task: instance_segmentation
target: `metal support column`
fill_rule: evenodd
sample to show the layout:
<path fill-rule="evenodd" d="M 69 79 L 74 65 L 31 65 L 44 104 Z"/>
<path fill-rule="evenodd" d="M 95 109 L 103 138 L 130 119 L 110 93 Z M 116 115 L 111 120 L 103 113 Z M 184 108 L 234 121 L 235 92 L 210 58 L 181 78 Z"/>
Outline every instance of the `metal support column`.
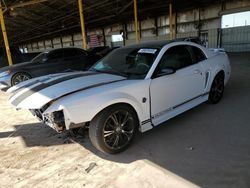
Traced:
<path fill-rule="evenodd" d="M 79 10 L 80 17 L 81 27 L 82 35 L 83 49 L 85 49 L 86 51 L 87 47 L 86 35 L 85 26 L 84 14 L 83 9 L 83 0 L 78 0 Z"/>
<path fill-rule="evenodd" d="M 71 37 L 71 46 L 75 46 L 74 43 L 74 34 L 72 34 Z"/>
<path fill-rule="evenodd" d="M 1 2 L 0 0 L 0 19 L 2 32 L 5 45 L 6 52 L 8 60 L 9 65 L 10 65 L 14 64 L 12 63 L 12 59 L 9 45 L 7 34 L 4 20 L 2 7 Z"/>
<path fill-rule="evenodd" d="M 174 38 L 176 39 L 177 38 L 178 24 L 177 15 L 178 17 L 177 11 L 175 11 L 175 30 L 174 34 L 175 32 Z"/>
<path fill-rule="evenodd" d="M 173 37 L 173 30 L 172 17 L 172 3 L 170 0 L 169 7 L 169 19 L 170 33 L 170 38 L 172 41 Z"/>
<path fill-rule="evenodd" d="M 155 34 L 158 38 L 159 33 L 158 35 L 159 32 L 158 31 L 158 18 L 156 16 L 154 20 L 155 32 Z"/>
<path fill-rule="evenodd" d="M 134 0 L 134 14 L 135 28 L 136 42 L 137 43 L 139 43 L 139 39 L 140 41 L 139 37 L 138 28 L 138 24 L 137 9 L 137 0 Z"/>
<path fill-rule="evenodd" d="M 104 46 L 106 46 L 106 42 L 105 29 L 103 27 L 102 30 L 103 40 Z"/>

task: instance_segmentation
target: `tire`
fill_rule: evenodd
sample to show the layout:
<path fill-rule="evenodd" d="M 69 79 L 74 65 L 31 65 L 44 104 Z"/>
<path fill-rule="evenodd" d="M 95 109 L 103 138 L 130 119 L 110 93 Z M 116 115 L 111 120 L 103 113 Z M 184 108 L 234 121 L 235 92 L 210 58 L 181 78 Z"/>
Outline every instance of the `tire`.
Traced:
<path fill-rule="evenodd" d="M 125 104 L 114 105 L 109 107 L 98 113 L 94 119 L 90 122 L 89 131 L 89 136 L 92 143 L 97 149 L 105 153 L 113 154 L 121 152 L 125 150 L 131 143 L 135 135 L 138 130 L 138 119 L 136 114 L 134 110 L 129 106 Z"/>
<path fill-rule="evenodd" d="M 209 96 L 208 103 L 212 104 L 216 104 L 222 99 L 224 91 L 224 75 L 222 74 L 217 74 L 213 81 L 209 94 Z"/>
<path fill-rule="evenodd" d="M 31 79 L 31 76 L 29 74 L 25 73 L 17 73 L 12 77 L 11 84 L 12 86 L 16 85 L 24 81 Z"/>

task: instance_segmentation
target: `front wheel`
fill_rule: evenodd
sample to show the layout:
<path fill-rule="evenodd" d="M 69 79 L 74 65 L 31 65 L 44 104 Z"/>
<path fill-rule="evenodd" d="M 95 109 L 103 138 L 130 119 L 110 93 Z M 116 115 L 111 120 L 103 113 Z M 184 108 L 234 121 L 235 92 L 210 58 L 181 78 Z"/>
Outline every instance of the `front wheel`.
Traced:
<path fill-rule="evenodd" d="M 133 139 L 138 128 L 138 119 L 136 114 L 131 107 L 127 105 L 122 104 L 120 105 L 116 105 L 109 107 L 105 109 L 101 112 L 91 121 L 89 129 L 89 133 L 90 139 L 93 145 L 99 150 L 103 152 L 112 154 L 121 152 L 125 150 L 129 146 Z"/>
<path fill-rule="evenodd" d="M 11 82 L 12 86 L 16 85 L 24 81 L 31 79 L 31 76 L 26 73 L 16 73 L 12 78 Z"/>
<path fill-rule="evenodd" d="M 224 91 L 224 76 L 221 74 L 217 74 L 219 75 L 215 75 L 217 76 L 215 77 L 213 82 L 209 93 L 209 97 L 208 102 L 211 104 L 216 104 L 222 99 Z"/>

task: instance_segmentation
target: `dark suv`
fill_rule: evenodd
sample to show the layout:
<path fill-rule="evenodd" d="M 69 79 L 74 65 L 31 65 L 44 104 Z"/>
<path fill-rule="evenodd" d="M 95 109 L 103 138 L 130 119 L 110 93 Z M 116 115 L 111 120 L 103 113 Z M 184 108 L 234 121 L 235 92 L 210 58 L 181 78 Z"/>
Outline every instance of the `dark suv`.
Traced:
<path fill-rule="evenodd" d="M 62 48 L 58 49 L 54 49 L 49 51 L 43 52 L 38 55 L 29 62 L 21 63 L 12 66 L 8 66 L 0 69 L 0 89 L 1 89 L 15 85 L 23 81 L 31 78 L 49 74 L 62 72 L 74 70 L 86 70 L 102 57 L 101 56 L 94 54 L 88 52 L 80 48 Z"/>

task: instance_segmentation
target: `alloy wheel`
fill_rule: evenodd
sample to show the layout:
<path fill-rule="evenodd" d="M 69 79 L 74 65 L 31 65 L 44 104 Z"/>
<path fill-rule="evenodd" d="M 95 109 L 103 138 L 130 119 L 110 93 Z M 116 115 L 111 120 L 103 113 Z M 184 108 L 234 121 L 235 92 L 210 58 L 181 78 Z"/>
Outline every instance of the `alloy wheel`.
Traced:
<path fill-rule="evenodd" d="M 120 149 L 124 147 L 129 143 L 133 136 L 135 131 L 135 126 L 134 128 L 135 123 L 133 118 L 131 114 L 127 111 L 120 110 L 113 113 L 106 119 L 103 129 L 103 137 L 105 145 L 109 148 L 113 150 L 115 150 Z"/>

